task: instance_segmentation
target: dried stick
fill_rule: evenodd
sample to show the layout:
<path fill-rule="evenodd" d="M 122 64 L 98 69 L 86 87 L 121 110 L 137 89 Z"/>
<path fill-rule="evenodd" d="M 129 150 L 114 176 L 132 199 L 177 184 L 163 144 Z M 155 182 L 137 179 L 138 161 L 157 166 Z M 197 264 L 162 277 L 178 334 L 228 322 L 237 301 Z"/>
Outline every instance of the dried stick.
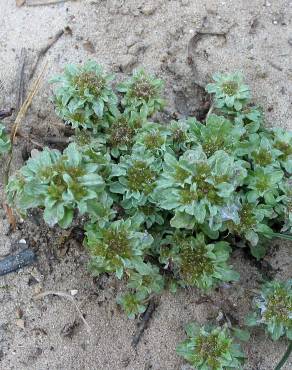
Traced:
<path fill-rule="evenodd" d="M 11 135 L 11 142 L 13 143 L 19 126 L 26 113 L 32 102 L 33 98 L 37 92 L 40 86 L 40 84 L 48 64 L 46 63 L 43 69 L 38 77 L 34 83 L 32 88 L 23 104 L 20 109 L 15 120 L 15 122 L 12 128 Z"/>
<path fill-rule="evenodd" d="M 136 332 L 133 337 L 132 341 L 132 345 L 135 349 L 136 348 L 141 339 L 142 336 L 144 332 L 148 325 L 149 321 L 151 318 L 156 308 L 156 304 L 155 304 L 154 300 L 151 300 L 144 314 L 143 315 L 141 323 L 140 323 Z"/>
<path fill-rule="evenodd" d="M 71 0 L 43 0 L 45 1 L 41 1 L 30 3 L 31 2 L 26 3 L 26 6 L 33 7 L 38 6 L 42 6 L 58 4 L 63 3 Z"/>
<path fill-rule="evenodd" d="M 49 136 L 48 137 L 44 137 L 44 143 L 49 144 L 65 144 L 63 145 L 70 143 L 70 138 L 63 137 L 59 137 Z"/>
<path fill-rule="evenodd" d="M 91 333 L 91 328 L 85 319 L 81 311 L 75 301 L 73 297 L 66 293 L 58 291 L 48 291 L 39 294 L 33 297 L 36 299 L 40 299 L 45 297 L 49 295 L 54 295 L 65 298 L 71 302 L 74 306 L 78 314 L 85 325 L 89 333 L 90 331 Z"/>
<path fill-rule="evenodd" d="M 21 63 L 19 69 L 19 79 L 17 89 L 18 92 L 16 104 L 16 112 L 19 112 L 21 106 L 22 106 L 24 99 L 24 72 L 26 60 L 26 49 L 24 48 L 22 48 L 20 57 Z"/>
<path fill-rule="evenodd" d="M 14 272 L 20 269 L 33 263 L 34 262 L 36 257 L 34 253 L 31 249 L 25 249 L 17 254 L 9 256 L 4 259 L 0 261 L 0 276 L 2 276 L 12 272 Z"/>
<path fill-rule="evenodd" d="M 13 108 L 9 108 L 11 109 L 0 110 L 0 120 L 8 117 L 11 116 L 14 110 Z"/>
<path fill-rule="evenodd" d="M 63 28 L 62 30 L 58 31 L 54 37 L 48 42 L 48 44 L 41 48 L 39 52 L 35 63 L 30 74 L 29 79 L 31 79 L 35 73 L 36 70 L 40 61 L 45 55 L 48 51 L 59 39 L 64 33 L 64 32 Z"/>
<path fill-rule="evenodd" d="M 13 158 L 13 150 L 15 138 L 19 126 L 27 111 L 30 106 L 33 99 L 38 90 L 45 71 L 47 67 L 47 63 L 43 69 L 36 81 L 34 83 L 31 90 L 26 99 L 22 105 L 18 113 L 13 126 L 12 127 L 10 136 L 11 142 L 11 146 L 10 150 L 8 154 L 7 163 L 3 178 L 3 184 L 5 189 L 7 185 L 9 177 L 11 163 Z M 7 203 L 4 199 L 4 207 L 6 211 L 9 222 L 13 229 L 14 230 L 16 226 L 16 222 L 11 208 L 10 208 Z"/>

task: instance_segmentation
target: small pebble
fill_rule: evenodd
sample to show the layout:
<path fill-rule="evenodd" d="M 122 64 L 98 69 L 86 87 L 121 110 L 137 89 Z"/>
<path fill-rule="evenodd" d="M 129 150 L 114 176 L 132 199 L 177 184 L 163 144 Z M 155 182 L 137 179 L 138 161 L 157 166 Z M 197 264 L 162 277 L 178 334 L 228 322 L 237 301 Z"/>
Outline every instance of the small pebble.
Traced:
<path fill-rule="evenodd" d="M 156 5 L 152 4 L 147 4 L 149 5 L 145 5 L 142 9 L 143 10 L 141 10 L 144 15 L 149 16 L 154 14 L 157 8 Z"/>
<path fill-rule="evenodd" d="M 19 328 L 24 329 L 25 327 L 25 321 L 22 319 L 16 319 L 15 324 L 16 322 L 16 324 Z"/>
<path fill-rule="evenodd" d="M 73 297 L 74 296 L 78 294 L 78 290 L 74 289 L 70 291 L 70 293 Z"/>
<path fill-rule="evenodd" d="M 128 53 L 133 55 L 137 55 L 141 52 L 145 51 L 147 48 L 147 44 L 146 46 L 143 42 L 139 42 L 135 44 L 128 49 Z"/>
<path fill-rule="evenodd" d="M 19 242 L 19 244 L 27 244 L 25 239 L 20 239 Z"/>
<path fill-rule="evenodd" d="M 128 73 L 131 72 L 134 66 L 137 62 L 137 58 L 133 56 L 128 54 L 129 55 L 124 55 L 119 58 L 119 66 L 121 71 L 124 72 Z"/>
<path fill-rule="evenodd" d="M 133 36 L 129 36 L 126 40 L 125 43 L 127 47 L 130 47 L 137 43 L 139 40 L 138 38 Z"/>
<path fill-rule="evenodd" d="M 1 244 L 0 247 L 0 256 L 3 257 L 8 256 L 10 254 L 11 250 L 11 244 L 9 240 L 8 239 L 4 239 Z"/>

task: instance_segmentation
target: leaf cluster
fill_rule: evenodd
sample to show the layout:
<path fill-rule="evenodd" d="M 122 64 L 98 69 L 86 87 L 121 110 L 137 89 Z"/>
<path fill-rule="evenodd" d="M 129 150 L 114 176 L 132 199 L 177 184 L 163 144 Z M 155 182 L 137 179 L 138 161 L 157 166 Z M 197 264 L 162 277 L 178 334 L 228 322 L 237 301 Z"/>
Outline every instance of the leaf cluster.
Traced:
<path fill-rule="evenodd" d="M 254 311 L 246 318 L 246 324 L 250 326 L 255 326 L 259 325 L 264 326 L 266 330 L 271 336 L 272 340 L 278 340 L 280 337 L 285 336 L 290 340 L 292 340 L 292 280 L 288 280 L 283 282 L 275 280 L 274 281 L 268 282 L 263 285 L 259 294 L 254 300 L 253 304 L 254 306 Z"/>
<path fill-rule="evenodd" d="M 195 368 L 199 370 L 243 369 L 243 365 L 245 357 L 239 344 L 234 341 L 233 333 L 226 326 L 220 327 L 209 325 L 199 326 L 195 321 L 186 326 L 186 333 L 188 338 L 177 346 L 177 353 L 190 363 Z"/>

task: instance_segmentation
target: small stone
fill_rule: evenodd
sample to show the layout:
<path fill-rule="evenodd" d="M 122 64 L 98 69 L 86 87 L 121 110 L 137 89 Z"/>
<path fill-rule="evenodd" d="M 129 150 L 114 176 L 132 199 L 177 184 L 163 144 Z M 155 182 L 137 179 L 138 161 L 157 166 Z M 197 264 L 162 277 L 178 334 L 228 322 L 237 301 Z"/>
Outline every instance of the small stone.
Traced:
<path fill-rule="evenodd" d="M 39 155 L 40 151 L 37 149 L 32 149 L 31 152 L 31 157 L 34 158 Z"/>
<path fill-rule="evenodd" d="M 25 239 L 20 239 L 19 242 L 19 244 L 27 244 Z"/>
<path fill-rule="evenodd" d="M 9 240 L 8 239 L 4 239 L 0 244 L 0 256 L 3 257 L 4 257 L 10 254 L 11 250 L 11 244 Z"/>
<path fill-rule="evenodd" d="M 274 19 L 273 24 L 277 25 L 279 23 L 277 22 L 279 21 L 275 20 Z"/>
<path fill-rule="evenodd" d="M 141 10 L 144 15 L 149 16 L 154 14 L 157 8 L 158 7 L 154 4 L 149 4 L 145 5 L 142 9 L 143 10 Z"/>
<path fill-rule="evenodd" d="M 139 40 L 138 38 L 133 36 L 129 36 L 126 40 L 125 43 L 127 47 L 130 47 L 137 43 Z"/>
<path fill-rule="evenodd" d="M 143 26 L 139 25 L 137 25 L 134 31 L 135 35 L 138 36 L 142 36 L 142 35 L 144 31 L 144 30 Z"/>
<path fill-rule="evenodd" d="M 21 319 L 23 316 L 23 310 L 19 307 L 16 308 L 15 316 L 16 314 L 16 319 Z"/>
<path fill-rule="evenodd" d="M 133 55 L 137 55 L 141 52 L 145 51 L 147 48 L 147 47 L 143 42 L 139 42 L 133 45 L 133 46 L 129 48 L 128 52 Z"/>
<path fill-rule="evenodd" d="M 132 55 L 127 54 L 129 55 L 124 55 L 120 57 L 119 62 L 119 67 L 121 71 L 127 73 L 131 72 L 134 66 L 137 62 L 137 58 Z"/>
<path fill-rule="evenodd" d="M 76 329 L 79 325 L 79 324 L 75 319 L 73 322 L 65 324 L 62 329 L 60 333 L 63 337 L 73 338 L 72 337 L 74 336 Z"/>
<path fill-rule="evenodd" d="M 70 291 L 70 293 L 73 297 L 74 296 L 78 294 L 78 290 L 76 289 L 74 289 Z"/>
<path fill-rule="evenodd" d="M 125 7 L 121 9 L 121 14 L 124 15 L 128 15 L 130 13 L 130 9 L 127 7 Z"/>
<path fill-rule="evenodd" d="M 266 7 L 270 7 L 271 5 L 271 3 L 267 1 L 265 4 Z"/>
<path fill-rule="evenodd" d="M 43 291 L 43 288 L 41 284 L 36 284 L 34 287 L 34 294 L 38 295 L 39 294 Z"/>
<path fill-rule="evenodd" d="M 93 54 L 94 52 L 95 54 L 95 49 L 93 43 L 89 40 L 85 40 L 87 41 L 83 42 L 83 46 L 86 51 Z"/>
<path fill-rule="evenodd" d="M 18 327 L 22 329 L 25 329 L 25 321 L 22 319 L 16 319 L 16 321 L 15 322 Z"/>

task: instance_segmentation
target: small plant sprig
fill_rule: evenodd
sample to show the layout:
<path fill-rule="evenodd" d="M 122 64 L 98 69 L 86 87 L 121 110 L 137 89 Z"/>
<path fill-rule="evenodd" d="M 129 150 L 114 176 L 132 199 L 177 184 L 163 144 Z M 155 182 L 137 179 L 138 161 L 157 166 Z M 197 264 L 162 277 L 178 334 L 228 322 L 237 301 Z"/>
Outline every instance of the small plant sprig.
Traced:
<path fill-rule="evenodd" d="M 246 322 L 249 326 L 263 325 L 273 340 L 278 340 L 280 337 L 285 336 L 290 340 L 292 340 L 292 279 L 285 282 L 277 281 L 272 281 L 264 284 L 261 289 L 260 293 L 254 300 L 255 311 L 247 317 Z"/>
<path fill-rule="evenodd" d="M 76 144 L 71 143 L 62 155 L 58 150 L 50 150 L 46 149 L 33 158 L 30 158 L 27 163 L 14 177 L 10 179 L 7 189 L 9 203 L 23 212 L 31 208 L 39 207 L 44 209 L 44 220 L 51 226 L 58 223 L 61 227 L 65 228 L 69 227 L 72 222 L 75 209 L 78 209 L 81 215 L 88 212 L 90 202 L 94 202 L 99 203 L 99 198 L 105 186 L 104 180 L 98 171 L 101 166 L 97 163 L 86 161 L 82 153 L 78 149 Z"/>
<path fill-rule="evenodd" d="M 215 82 L 208 84 L 206 88 L 207 92 L 215 94 L 215 107 L 230 110 L 235 109 L 233 110 L 240 111 L 249 101 L 251 96 L 249 86 L 243 83 L 243 75 L 238 72 L 231 74 L 224 74 L 218 73 L 214 74 L 213 78 Z"/>
<path fill-rule="evenodd" d="M 233 336 L 230 329 L 226 326 L 220 327 L 209 325 L 200 326 L 195 322 L 194 322 L 187 325 L 185 329 L 188 338 L 177 346 L 177 353 L 181 356 L 195 368 L 193 369 L 204 370 L 208 370 L 243 369 L 243 365 L 245 356 L 241 349 L 240 345 L 234 342 Z"/>
<path fill-rule="evenodd" d="M 10 140 L 5 130 L 5 126 L 0 123 L 0 157 L 4 154 L 8 152 L 10 148 L 10 144 L 11 146 Z"/>
<path fill-rule="evenodd" d="M 214 244 L 206 244 L 204 235 L 201 233 L 195 237 L 191 236 L 187 236 L 181 233 L 176 233 L 175 235 L 167 237 L 161 241 L 160 262 L 164 263 L 166 269 L 170 266 L 180 285 L 185 286 L 195 286 L 202 290 L 208 291 L 218 285 L 220 282 L 235 281 L 239 279 L 239 274 L 233 270 L 227 263 L 231 250 L 227 242 L 218 242 Z"/>
<path fill-rule="evenodd" d="M 101 227 L 97 224 L 88 224 L 86 228 L 86 238 L 85 243 L 91 254 L 91 270 L 97 275 L 106 272 L 114 272 L 120 280 L 127 269 L 133 269 L 136 264 L 141 261 L 146 249 L 149 249 L 153 241 L 152 236 L 146 232 L 137 231 L 137 226 L 131 222 L 131 218 L 125 221 L 119 220 L 107 224 L 105 227 Z"/>
<path fill-rule="evenodd" d="M 118 101 L 116 96 L 112 90 L 110 84 L 112 76 L 105 73 L 102 67 L 94 61 L 89 61 L 83 66 L 77 66 L 72 64 L 65 67 L 64 74 L 60 76 L 56 77 L 51 80 L 52 83 L 58 83 L 59 87 L 54 92 L 54 101 L 56 112 L 65 122 L 70 123 L 72 127 L 95 128 L 95 126 L 104 124 L 103 119 L 105 115 L 115 113 L 117 109 L 116 106 Z"/>
<path fill-rule="evenodd" d="M 142 116 L 146 118 L 150 116 L 156 112 L 162 109 L 164 105 L 164 101 L 161 97 L 161 93 L 164 86 L 163 81 L 147 74 L 145 72 L 142 68 L 134 72 L 132 78 L 129 80 L 120 84 L 118 87 L 118 91 L 123 94 L 122 105 L 126 107 L 126 112 L 131 114 L 133 112 L 138 111 Z"/>
<path fill-rule="evenodd" d="M 275 280 L 265 283 L 262 287 L 260 293 L 254 300 L 254 311 L 246 319 L 246 324 L 249 326 L 264 326 L 266 331 L 271 337 L 275 341 L 280 339 L 282 336 L 286 336 L 289 342 L 286 352 L 274 370 L 280 370 L 289 357 L 292 351 L 292 280 L 288 280 L 283 282 Z"/>

